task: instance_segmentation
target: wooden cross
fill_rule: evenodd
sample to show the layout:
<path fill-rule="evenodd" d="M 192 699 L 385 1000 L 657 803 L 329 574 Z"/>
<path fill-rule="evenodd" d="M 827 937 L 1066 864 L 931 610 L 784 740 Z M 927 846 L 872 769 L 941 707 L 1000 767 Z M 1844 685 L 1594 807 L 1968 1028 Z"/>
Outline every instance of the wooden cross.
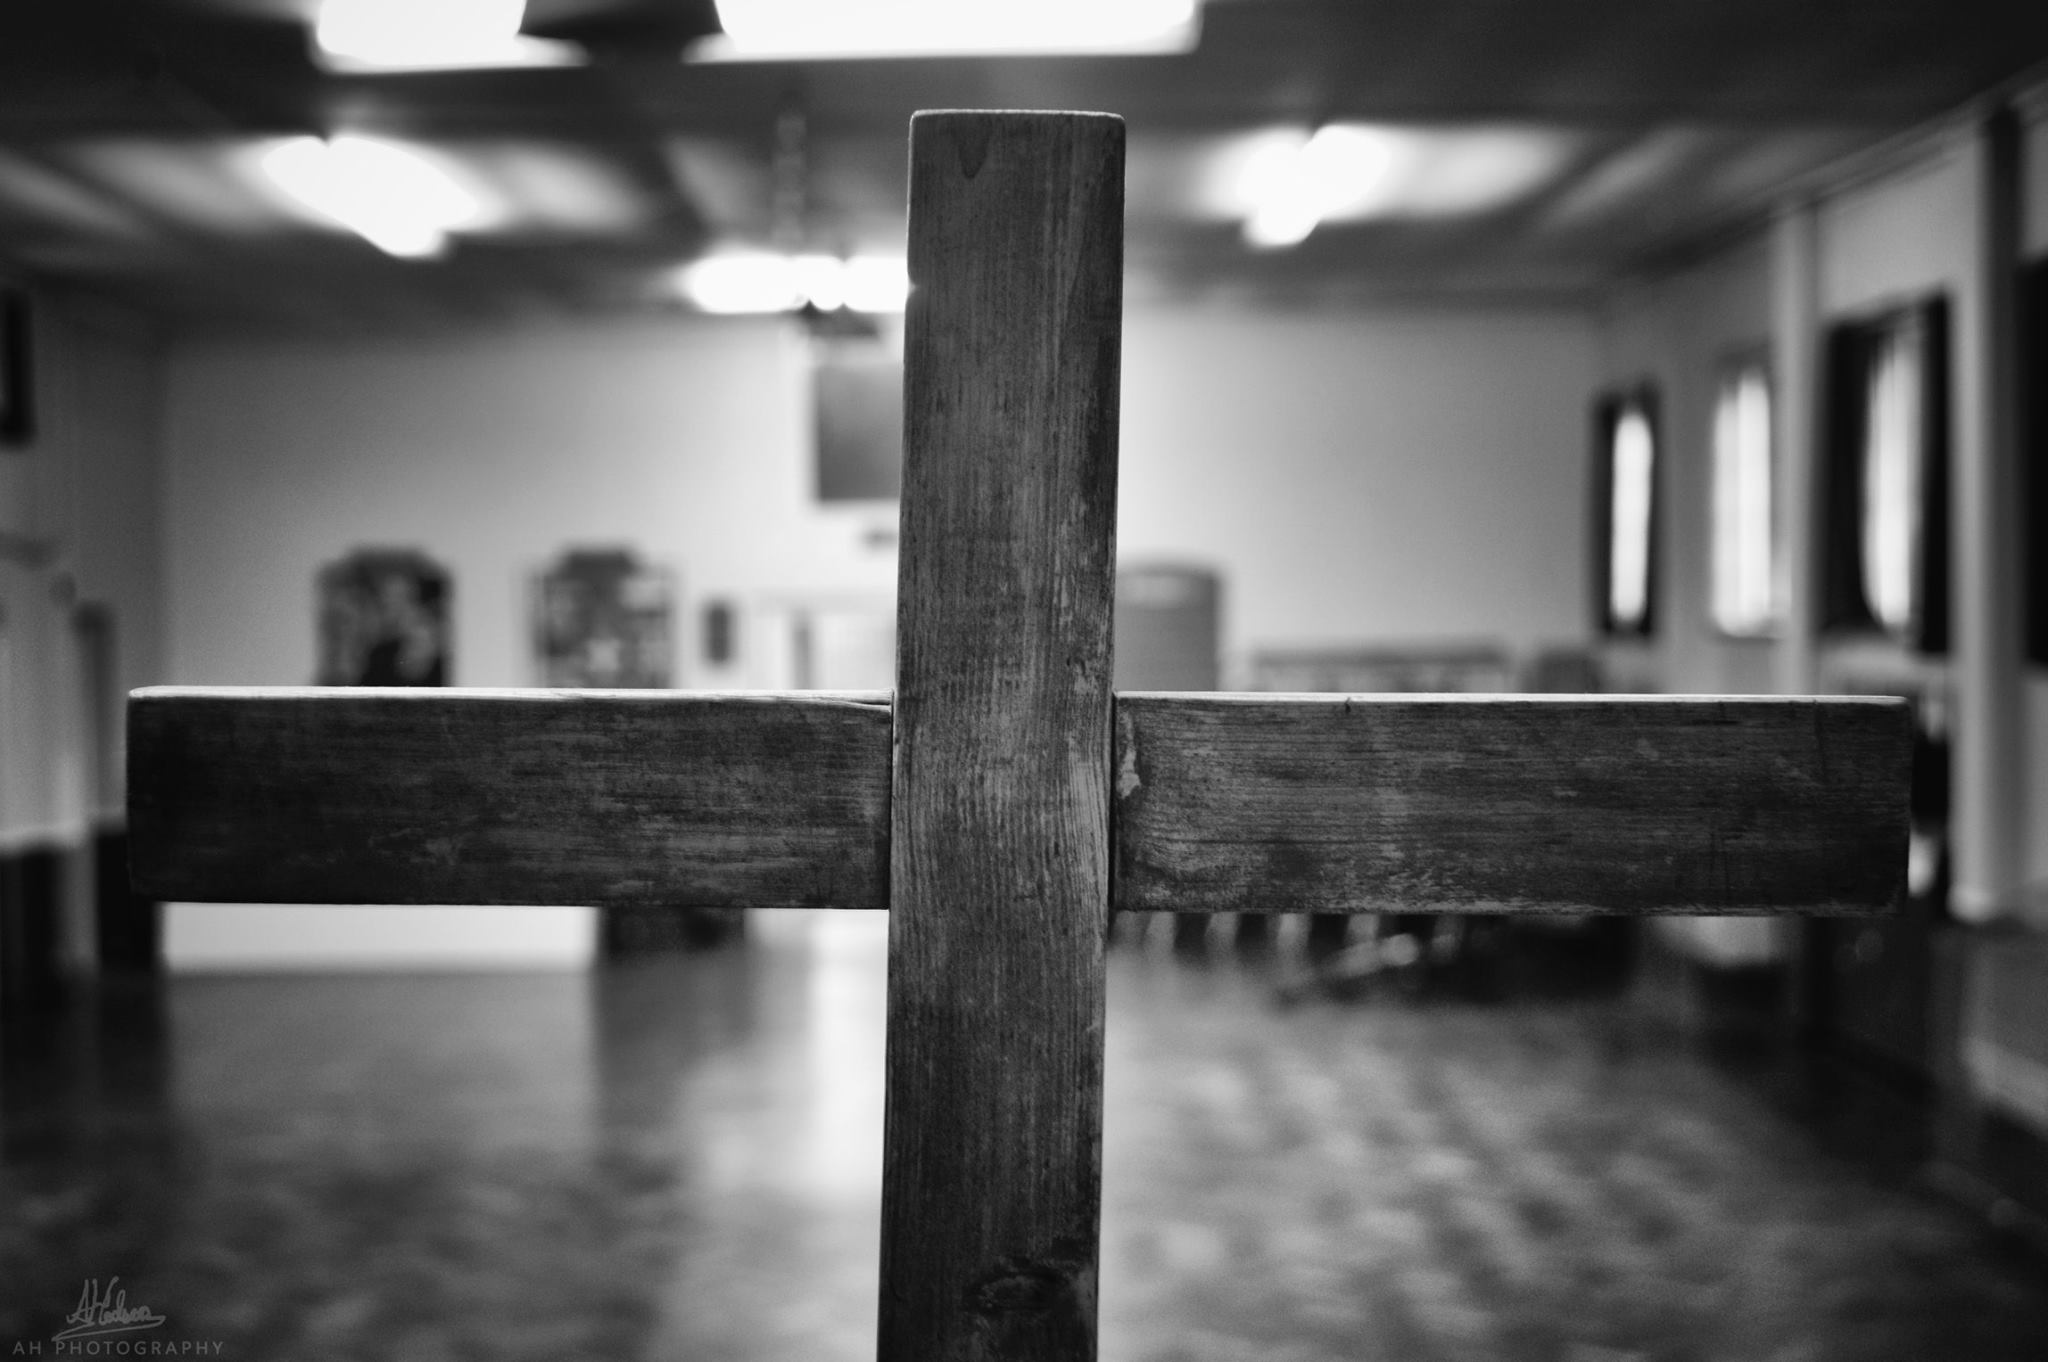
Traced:
<path fill-rule="evenodd" d="M 1107 911 L 1870 912 L 1895 905 L 1903 881 L 1909 727 L 1904 702 L 1864 699 L 1111 694 L 1110 677 L 1122 261 L 1123 123 L 1109 115 L 946 112 L 913 120 L 897 689 L 891 694 L 151 689 L 131 699 L 130 817 L 138 888 L 160 898 L 253 901 L 887 908 L 891 911 L 880 1345 L 882 1359 L 1089 1359 L 1094 1357 Z"/>

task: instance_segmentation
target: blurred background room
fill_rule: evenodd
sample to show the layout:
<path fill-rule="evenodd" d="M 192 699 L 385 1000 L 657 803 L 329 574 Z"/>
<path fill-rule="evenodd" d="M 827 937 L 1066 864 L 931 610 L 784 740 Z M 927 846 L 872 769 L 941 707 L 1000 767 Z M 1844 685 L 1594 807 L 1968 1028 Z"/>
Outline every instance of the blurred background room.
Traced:
<path fill-rule="evenodd" d="M 1129 124 L 1115 684 L 1133 690 L 1899 694 L 1916 714 L 1908 903 L 1888 919 L 1121 915 L 1110 931 L 1101 1355 L 1130 1362 L 1265 1359 L 2039 1360 L 2048 1344 L 2048 7 L 1995 0 L 395 0 L 16 0 L 0 9 L 0 1351 L 55 1356 L 83 1291 L 151 1312 L 144 1338 L 233 1359 L 854 1359 L 874 1356 L 887 925 L 884 913 L 153 903 L 128 889 L 123 697 L 147 684 L 889 690 L 893 682 L 909 116 L 933 108 L 1108 110 Z"/>

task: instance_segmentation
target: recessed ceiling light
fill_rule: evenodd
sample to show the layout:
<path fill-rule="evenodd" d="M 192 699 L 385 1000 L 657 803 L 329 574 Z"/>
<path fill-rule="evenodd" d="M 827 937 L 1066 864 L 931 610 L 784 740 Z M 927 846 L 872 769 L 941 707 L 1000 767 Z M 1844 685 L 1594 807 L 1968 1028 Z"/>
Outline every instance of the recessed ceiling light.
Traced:
<path fill-rule="evenodd" d="M 320 0 L 313 35 L 322 63 L 341 70 L 382 71 L 564 65 L 580 63 L 582 51 L 572 44 L 522 35 L 525 0 Z"/>
<path fill-rule="evenodd" d="M 1247 241 L 1262 248 L 1284 247 L 1302 240 L 1320 223 L 1399 218 L 1449 218 L 1487 213 L 1525 199 L 1556 179 L 1580 143 L 1580 135 L 1565 129 L 1509 127 L 1437 127 L 1379 124 L 1330 124 L 1310 135 L 1303 129 L 1274 129 L 1227 140 L 1210 156 L 1197 211 L 1242 220 Z"/>
<path fill-rule="evenodd" d="M 1391 137 L 1381 130 L 1361 126 L 1327 125 L 1295 147 L 1258 160 L 1251 168 L 1245 196 L 1255 205 L 1243 228 L 1248 243 L 1263 248 L 1291 246 L 1306 238 L 1325 216 L 1371 193 L 1384 181 L 1395 158 L 1396 146 Z"/>
<path fill-rule="evenodd" d="M 308 136 L 278 142 L 263 153 L 260 163 L 271 181 L 302 206 L 357 233 L 388 254 L 412 259 L 439 255 L 450 232 L 482 224 L 483 207 L 473 193 L 433 160 L 401 144 L 371 137 L 344 135 L 326 141 Z"/>
<path fill-rule="evenodd" d="M 699 310 L 719 314 L 754 314 L 788 312 L 809 304 L 825 311 L 894 312 L 903 310 L 908 291 L 907 269 L 901 257 L 863 255 L 844 259 L 818 253 L 792 256 L 769 252 L 730 249 L 708 255 L 679 269 L 675 280 L 682 295 Z"/>
<path fill-rule="evenodd" d="M 775 60 L 976 55 L 1174 54 L 1192 51 L 1198 42 L 1200 0 L 717 0 L 723 35 L 703 40 L 691 49 L 691 60 Z"/>

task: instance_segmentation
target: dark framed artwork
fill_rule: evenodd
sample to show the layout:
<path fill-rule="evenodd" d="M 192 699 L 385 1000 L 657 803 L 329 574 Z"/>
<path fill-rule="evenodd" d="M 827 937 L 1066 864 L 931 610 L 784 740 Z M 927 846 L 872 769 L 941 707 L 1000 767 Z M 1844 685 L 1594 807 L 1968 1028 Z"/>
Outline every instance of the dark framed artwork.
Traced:
<path fill-rule="evenodd" d="M 893 500 L 900 496 L 903 446 L 903 364 L 897 352 L 878 341 L 842 341 L 814 345 L 812 381 L 814 403 L 817 495 L 820 501 Z"/>
<path fill-rule="evenodd" d="M 535 591 L 535 641 L 541 684 L 552 687 L 617 688 L 665 688 L 673 684 L 673 576 L 666 570 L 645 566 L 628 549 L 570 549 L 538 579 Z"/>
<path fill-rule="evenodd" d="M 30 303 L 26 294 L 18 290 L 0 291 L 0 445 L 20 445 L 28 443 L 35 435 Z"/>
<path fill-rule="evenodd" d="M 732 602 L 725 600 L 707 602 L 703 609 L 703 656 L 706 663 L 715 666 L 727 666 L 735 660 L 737 653 L 737 608 Z"/>
<path fill-rule="evenodd" d="M 450 574 L 420 551 L 402 549 L 364 549 L 322 569 L 318 575 L 319 644 L 318 685 L 439 686 L 448 684 L 451 587 Z"/>
<path fill-rule="evenodd" d="M 1828 334 L 1825 363 L 1822 529 L 1822 624 L 1833 633 L 1883 633 L 1926 655 L 1947 652 L 1949 623 L 1948 546 L 1949 468 L 1949 310 L 1945 298 L 1935 297 L 1833 325 Z"/>
<path fill-rule="evenodd" d="M 1657 493 L 1661 449 L 1656 394 L 1647 384 L 1603 394 L 1595 400 L 1593 417 L 1592 540 L 1593 617 L 1600 635 L 1619 638 L 1650 636 L 1654 630 L 1658 574 Z"/>

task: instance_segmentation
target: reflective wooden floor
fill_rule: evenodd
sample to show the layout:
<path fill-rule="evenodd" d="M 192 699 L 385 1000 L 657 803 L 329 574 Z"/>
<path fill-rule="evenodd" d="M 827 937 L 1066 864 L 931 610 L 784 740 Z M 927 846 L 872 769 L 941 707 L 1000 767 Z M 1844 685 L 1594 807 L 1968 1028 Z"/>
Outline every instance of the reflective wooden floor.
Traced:
<path fill-rule="evenodd" d="M 89 1282 L 163 1322 L 108 1337 L 240 1359 L 650 1359 L 815 1362 L 872 1357 L 881 1106 L 883 920 L 853 913 L 756 932 L 747 946 L 580 974 L 181 979 L 8 1031 L 0 1167 L 0 1357 L 39 1340 L 46 1358 Z M 1119 1362 L 1507 1359 L 1799 1362 L 2048 1358 L 2048 1270 L 1863 1149 L 1857 1127 L 1788 1117 L 1776 1079 L 1714 1061 L 1626 993 L 1556 990 L 1483 1003 L 1397 986 L 1283 1002 L 1272 961 L 1183 960 L 1153 942 L 1112 955 L 1101 1356 Z"/>

